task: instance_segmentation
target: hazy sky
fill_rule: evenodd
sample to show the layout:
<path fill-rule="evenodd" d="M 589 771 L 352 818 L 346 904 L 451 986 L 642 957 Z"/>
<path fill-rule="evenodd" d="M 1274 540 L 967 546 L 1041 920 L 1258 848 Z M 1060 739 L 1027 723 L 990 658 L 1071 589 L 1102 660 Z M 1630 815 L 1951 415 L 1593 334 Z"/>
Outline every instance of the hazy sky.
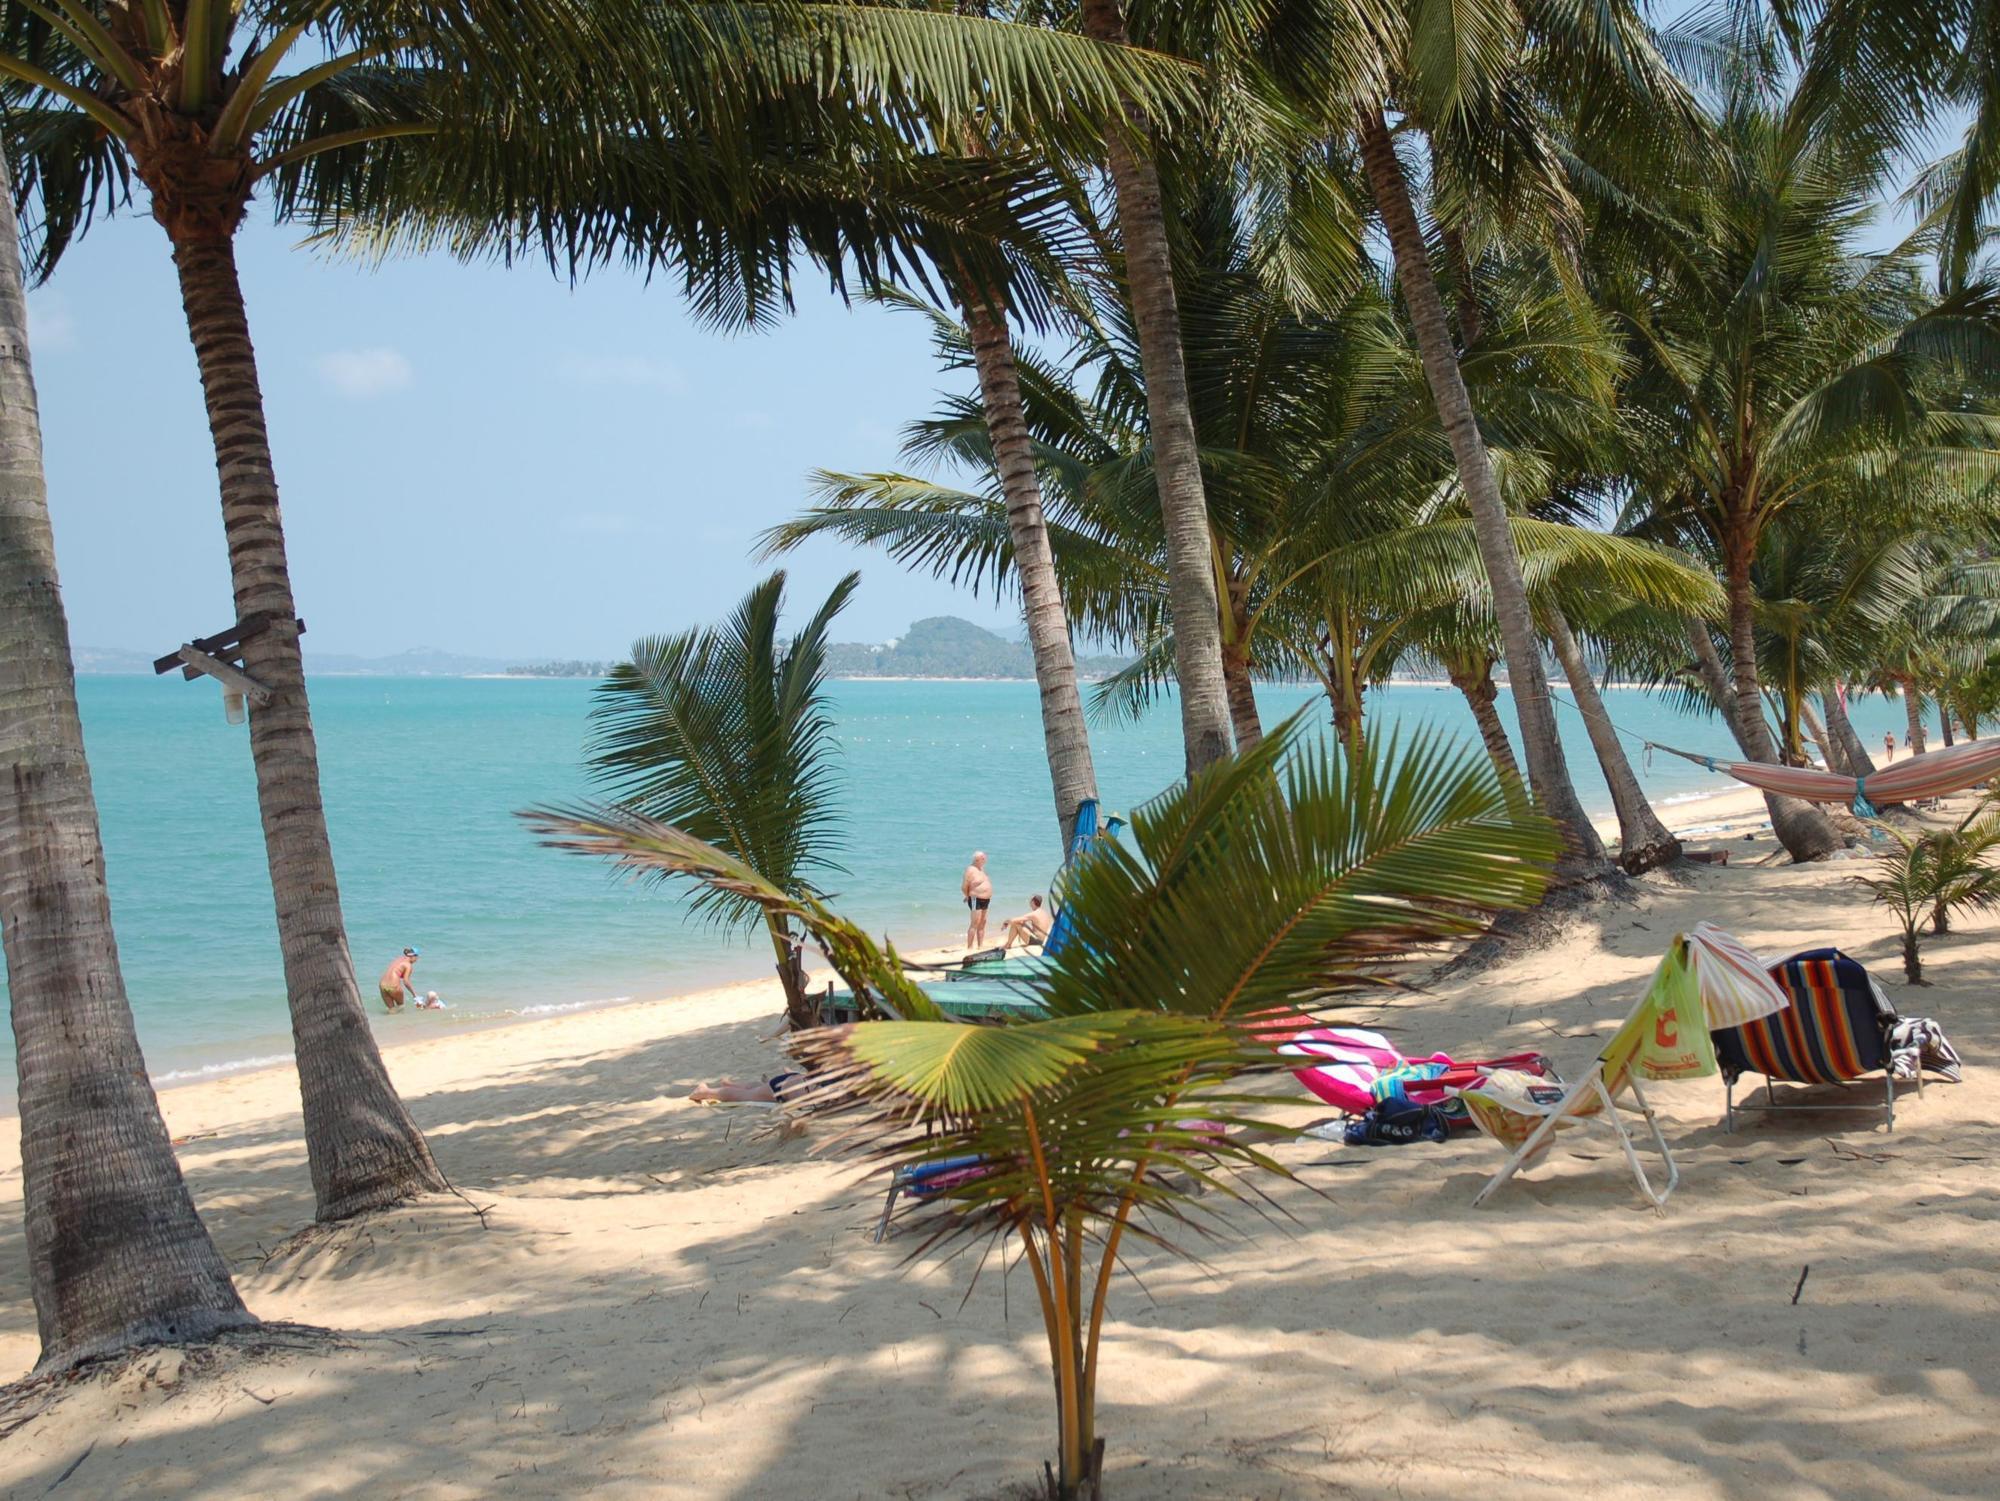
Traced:
<path fill-rule="evenodd" d="M 376 655 L 422 646 L 508 658 L 617 656 L 637 636 L 719 616 L 763 570 L 749 558 L 753 535 L 799 508 L 810 468 L 892 468 L 901 423 L 928 410 L 941 383 L 920 318 L 876 309 L 848 310 L 814 284 L 801 292 L 801 316 L 770 335 L 716 335 L 693 324 L 672 287 L 608 271 L 572 290 L 541 267 L 463 267 L 440 257 L 364 269 L 294 248 L 298 236 L 255 221 L 238 246 L 271 427 L 298 606 L 320 651 Z M 31 299 L 32 337 L 61 573 L 76 644 L 161 651 L 233 620 L 215 471 L 165 235 L 141 212 L 97 225 Z M 866 581 L 836 634 L 842 639 L 884 640 L 925 614 L 958 613 L 1012 632 L 1019 617 L 864 553 L 824 546 L 791 562 L 794 601 L 859 565 Z"/>

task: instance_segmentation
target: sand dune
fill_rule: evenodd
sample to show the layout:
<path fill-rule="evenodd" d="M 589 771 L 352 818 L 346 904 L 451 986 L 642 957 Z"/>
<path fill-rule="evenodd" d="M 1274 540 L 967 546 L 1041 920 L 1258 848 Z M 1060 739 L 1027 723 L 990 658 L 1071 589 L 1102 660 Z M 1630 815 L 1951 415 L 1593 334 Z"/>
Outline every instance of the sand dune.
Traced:
<path fill-rule="evenodd" d="M 1362 1015 L 1423 1044 L 1466 1053 L 1536 1046 L 1577 1070 L 1627 1008 L 1673 931 L 1709 916 L 1769 955 L 1832 940 L 1873 965 L 1902 1009 L 1942 1020 L 1968 1061 L 1967 1083 L 1905 1092 L 1893 1135 L 1874 1117 L 1813 1111 L 1722 1132 L 1718 1080 L 1656 1088 L 1685 1177 L 1664 1218 L 1642 1204 L 1601 1141 L 1582 1136 L 1481 1212 L 1467 1205 L 1499 1154 L 1481 1139 L 1369 1152 L 1305 1140 L 1279 1148 L 1300 1179 L 1276 1191 L 1281 1223 L 1243 1216 L 1200 1268 L 1141 1252 L 1114 1308 L 1101 1387 L 1111 1493 L 1121 1497 L 1841 1497 L 1992 1496 L 2000 1356 L 1988 1334 L 2000 1303 L 2000 1098 L 1989 1063 L 2000 1046 L 2000 932 L 1986 922 L 1931 946 L 1932 989 L 1901 986 L 1888 922 L 1847 879 L 1854 866 L 1749 867 L 1771 844 L 1737 836 L 1732 865 L 1646 878 L 1638 904 L 1599 908 L 1556 947 Z M 1044 1344 L 1030 1288 L 989 1268 L 968 1299 L 966 1264 L 904 1266 L 905 1245 L 868 1241 L 884 1184 L 775 1131 L 773 1111 L 695 1108 L 677 1097 L 699 1079 L 771 1066 L 776 989 L 752 985 L 392 1050 L 392 1071 L 463 1193 L 288 1241 L 311 1214 L 294 1086 L 287 1072 L 248 1075 L 167 1092 L 162 1100 L 200 1206 L 260 1315 L 341 1330 L 337 1345 L 279 1335 L 256 1349 L 148 1357 L 116 1377 L 80 1382 L 0 1444 L 0 1486 L 21 1495 L 138 1496 L 997 1498 L 1034 1475 L 1053 1438 Z M 18 1161 L 11 1120 L 0 1143 L 0 1370 L 25 1371 L 36 1354 L 21 1241 Z"/>

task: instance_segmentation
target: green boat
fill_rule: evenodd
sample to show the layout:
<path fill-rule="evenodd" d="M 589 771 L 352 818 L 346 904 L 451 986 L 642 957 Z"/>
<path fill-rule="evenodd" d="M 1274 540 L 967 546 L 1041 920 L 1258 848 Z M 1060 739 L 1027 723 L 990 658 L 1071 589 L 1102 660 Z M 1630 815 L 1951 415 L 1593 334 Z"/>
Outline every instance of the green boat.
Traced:
<path fill-rule="evenodd" d="M 961 979 L 955 976 L 949 980 L 929 978 L 918 981 L 918 986 L 945 1014 L 965 1021 L 993 1021 L 1032 1018 L 1043 1014 L 1039 1000 L 1018 986 L 994 979 Z M 829 1024 L 839 1024 L 859 1019 L 851 989 L 831 989 L 822 1005 L 822 1014 Z"/>

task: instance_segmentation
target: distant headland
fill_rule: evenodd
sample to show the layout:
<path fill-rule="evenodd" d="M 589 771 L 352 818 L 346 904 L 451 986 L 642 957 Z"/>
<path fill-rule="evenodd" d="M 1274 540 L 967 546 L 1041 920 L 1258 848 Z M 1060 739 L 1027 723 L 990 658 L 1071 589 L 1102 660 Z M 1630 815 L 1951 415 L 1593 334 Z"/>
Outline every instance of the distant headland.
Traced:
<path fill-rule="evenodd" d="M 916 621 L 903 636 L 880 643 L 840 643 L 829 648 L 829 674 L 836 678 L 1027 680 L 1034 678 L 1032 653 L 1024 641 L 1010 639 L 960 617 L 940 616 Z M 308 640 L 305 663 L 310 673 L 324 676 L 589 679 L 603 677 L 616 662 L 612 660 L 564 659 L 514 660 L 467 655 L 426 647 L 378 657 L 313 652 Z M 151 674 L 152 655 L 134 650 L 78 648 L 75 668 L 82 674 Z M 1099 680 L 1124 666 L 1127 658 L 1081 655 L 1076 661 L 1080 677 Z"/>

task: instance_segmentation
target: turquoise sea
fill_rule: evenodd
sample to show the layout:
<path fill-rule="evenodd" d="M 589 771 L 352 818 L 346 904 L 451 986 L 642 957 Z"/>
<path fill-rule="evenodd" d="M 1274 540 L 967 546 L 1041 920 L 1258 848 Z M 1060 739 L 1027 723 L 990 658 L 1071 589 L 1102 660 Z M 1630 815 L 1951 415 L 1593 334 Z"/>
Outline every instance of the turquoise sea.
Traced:
<path fill-rule="evenodd" d="M 530 1018 L 764 973 L 769 952 L 711 927 L 688 924 L 669 892 L 618 881 L 590 861 L 541 850 L 512 816 L 515 809 L 587 796 L 580 764 L 591 683 L 579 681 L 327 677 L 312 685 L 328 811 L 355 964 L 372 1007 L 375 975 L 405 944 L 420 946 L 419 989 L 437 989 L 451 1010 L 374 1017 L 385 1042 L 412 1039 L 506 1016 Z M 245 730 L 225 724 L 217 694 L 173 679 L 86 677 L 78 687 L 104 835 L 124 975 L 151 1071 L 162 1085 L 290 1056 L 289 1030 Z M 838 905 L 905 946 L 941 942 L 963 929 L 956 883 L 973 848 L 989 852 L 999 912 L 1013 913 L 1046 884 L 1059 856 L 1032 683 L 858 681 L 834 684 L 848 822 Z M 1145 800 L 1180 772 L 1179 720 L 1168 702 L 1140 723 L 1098 726 L 1093 740 L 1104 803 L 1115 810 Z M 1611 717 L 1637 733 L 1694 749 L 1728 749 L 1718 722 L 1681 716 L 1660 698 L 1621 689 L 1607 695 Z M 1430 726 L 1476 747 L 1470 716 L 1452 690 L 1400 685 L 1370 697 L 1378 725 Z M 1650 793 L 1664 803 L 1735 785 L 1672 757 L 1643 762 L 1632 749 Z M 1579 719 L 1559 709 L 1576 781 L 1594 810 L 1609 808 Z M 1872 745 L 1903 722 L 1900 708 L 1878 699 L 1855 704 L 1854 721 Z M 1269 724 L 1315 698 L 1303 685 L 1259 690 Z M 8 1031 L 0 1090 L 11 1096 L 14 1074 Z"/>

